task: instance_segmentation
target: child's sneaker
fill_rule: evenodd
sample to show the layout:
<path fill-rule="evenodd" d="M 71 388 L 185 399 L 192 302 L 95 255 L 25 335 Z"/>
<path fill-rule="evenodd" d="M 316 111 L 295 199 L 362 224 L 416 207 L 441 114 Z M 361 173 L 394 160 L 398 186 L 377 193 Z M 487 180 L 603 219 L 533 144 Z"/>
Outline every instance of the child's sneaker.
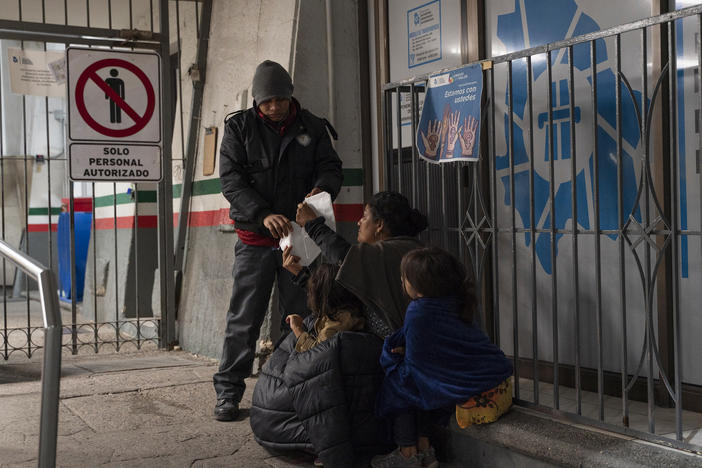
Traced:
<path fill-rule="evenodd" d="M 412 456 L 408 458 L 404 457 L 400 451 L 399 447 L 388 454 L 376 456 L 371 460 L 371 466 L 374 468 L 423 468 L 417 456 Z"/>
<path fill-rule="evenodd" d="M 439 468 L 439 463 L 436 457 L 434 448 L 430 446 L 427 450 L 418 452 L 418 458 L 421 463 L 422 468 Z"/>

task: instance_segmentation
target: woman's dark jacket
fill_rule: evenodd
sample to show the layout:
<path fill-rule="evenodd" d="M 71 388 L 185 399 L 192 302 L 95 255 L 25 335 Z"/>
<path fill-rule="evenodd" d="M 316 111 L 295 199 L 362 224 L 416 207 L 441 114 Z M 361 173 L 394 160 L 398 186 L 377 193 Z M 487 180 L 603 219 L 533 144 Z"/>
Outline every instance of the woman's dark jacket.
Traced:
<path fill-rule="evenodd" d="M 294 350 L 296 339 L 291 333 L 272 354 L 264 366 L 254 390 L 250 419 L 255 438 L 260 444 L 273 449 L 297 449 L 312 450 L 319 455 L 325 466 L 338 467 L 353 466 L 354 456 L 360 452 L 379 452 L 390 447 L 386 425 L 374 415 L 377 395 L 383 376 L 379 361 L 383 340 L 371 333 L 343 332 L 305 352 L 299 353 Z M 368 312 L 382 305 L 388 311 L 375 313 L 388 323 L 403 320 L 399 312 L 405 303 L 387 305 L 397 298 L 387 290 L 396 290 L 400 284 L 399 263 L 404 252 L 422 246 L 417 240 L 410 238 L 395 238 L 372 245 L 352 246 L 324 224 L 322 217 L 305 225 L 308 233 L 321 249 L 327 261 L 341 265 L 341 274 L 347 261 L 354 268 L 371 260 L 372 255 L 386 255 L 392 265 L 377 264 L 365 275 L 380 283 L 363 291 L 352 291 L 366 304 Z M 309 317 L 304 323 L 309 331 L 313 326 Z M 363 282 L 351 282 L 363 288 Z"/>
<path fill-rule="evenodd" d="M 235 114 L 226 121 L 220 152 L 220 178 L 223 194 L 230 204 L 230 216 L 236 223 L 237 228 L 270 236 L 269 231 L 262 226 L 263 219 L 270 214 L 280 214 L 294 220 L 298 203 L 316 186 L 328 192 L 334 200 L 340 189 L 343 178 L 340 159 L 333 148 L 327 130 L 326 121 L 303 109 L 297 110 L 297 118 L 281 136 L 258 116 L 255 107 Z M 300 107 L 296 100 L 291 104 Z"/>
<path fill-rule="evenodd" d="M 256 442 L 271 449 L 294 449 L 310 451 L 317 454 L 326 467 L 354 467 L 355 456 L 362 452 L 376 453 L 390 447 L 385 424 L 374 416 L 375 401 L 383 374 L 378 359 L 382 345 L 380 338 L 368 333 L 342 332 L 302 353 L 294 350 L 296 339 L 292 333 L 285 338 L 268 359 L 255 386 L 250 414 L 250 421 Z M 311 328 L 312 320 L 305 323 Z"/>
<path fill-rule="evenodd" d="M 400 279 L 400 265 L 402 257 L 408 252 L 423 247 L 422 243 L 414 237 L 398 236 L 371 244 L 363 243 L 352 245 L 325 224 L 324 218 L 320 217 L 306 223 L 305 230 L 320 248 L 326 261 L 341 266 L 336 280 L 361 300 L 366 307 L 367 318 L 372 321 L 375 316 L 385 323 L 387 331 L 381 335 L 383 337 L 402 326 L 404 316 L 409 300 L 403 291 Z M 309 271 L 303 270 L 296 281 L 303 286 Z"/>

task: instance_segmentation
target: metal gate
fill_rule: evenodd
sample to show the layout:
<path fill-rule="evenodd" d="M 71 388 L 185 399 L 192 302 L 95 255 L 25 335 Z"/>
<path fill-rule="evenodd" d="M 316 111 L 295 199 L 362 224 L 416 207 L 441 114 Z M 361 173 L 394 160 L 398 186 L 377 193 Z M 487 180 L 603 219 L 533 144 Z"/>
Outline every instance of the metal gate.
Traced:
<path fill-rule="evenodd" d="M 211 1 L 161 0 L 19 0 L 0 12 L 0 41 L 2 47 L 0 85 L 0 175 L 1 238 L 56 271 L 64 325 L 63 348 L 71 354 L 171 346 L 175 341 L 175 261 L 182 261 L 175 248 L 173 204 L 185 184 L 174 187 L 172 174 L 175 168 L 178 181 L 183 178 L 180 170 L 194 154 L 198 125 L 199 109 L 184 109 L 183 97 L 201 100 L 201 93 L 191 92 L 183 81 L 192 81 L 191 88 L 197 88 L 199 79 L 191 79 L 189 65 L 199 59 L 200 25 L 206 22 L 208 36 Z M 75 183 L 68 180 L 64 128 L 66 98 L 12 93 L 8 60 L 31 60 L 33 51 L 50 57 L 61 56 L 69 44 L 118 50 L 156 50 L 161 55 L 163 178 L 160 184 L 96 183 Z M 0 315 L 0 353 L 4 360 L 31 357 L 44 346 L 37 285 L 3 259 L 2 272 L 2 311 Z M 187 155 L 185 130 L 190 126 L 195 135 L 189 135 Z M 182 222 L 178 240 L 182 247 L 185 226 Z"/>
<path fill-rule="evenodd" d="M 699 180 L 699 114 L 702 103 L 699 81 L 702 6 L 698 6 L 483 61 L 484 87 L 480 162 L 434 165 L 419 159 L 415 142 L 422 95 L 427 87 L 427 76 L 385 85 L 383 95 L 385 187 L 405 193 L 414 205 L 428 215 L 430 228 L 422 240 L 448 249 L 469 264 L 481 292 L 481 324 L 514 361 L 516 402 L 564 418 L 615 430 L 676 447 L 700 451 L 702 444 L 695 438 L 702 408 L 702 387 L 698 381 L 697 344 L 690 329 L 702 331 L 698 317 L 702 230 L 683 201 L 684 184 L 698 183 L 685 168 L 696 163 Z M 679 57 L 683 26 L 694 44 L 694 58 Z M 692 151 L 685 144 L 685 123 L 695 127 Z M 602 63 L 605 56 L 613 65 L 606 70 Z"/>

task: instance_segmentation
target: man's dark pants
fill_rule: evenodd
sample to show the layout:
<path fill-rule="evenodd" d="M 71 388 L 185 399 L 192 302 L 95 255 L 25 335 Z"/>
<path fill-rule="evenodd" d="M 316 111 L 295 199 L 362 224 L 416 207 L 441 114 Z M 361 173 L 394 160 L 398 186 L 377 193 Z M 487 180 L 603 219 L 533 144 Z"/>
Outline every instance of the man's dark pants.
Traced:
<path fill-rule="evenodd" d="M 308 314 L 305 291 L 293 283 L 293 275 L 282 267 L 282 253 L 280 249 L 247 245 L 239 240 L 235 248 L 235 257 L 233 271 L 233 290 L 226 318 L 227 323 L 223 349 L 219 370 L 213 377 L 217 399 L 231 399 L 240 402 L 245 389 L 244 379 L 251 374 L 255 351 L 260 329 L 268 307 L 272 287 L 276 277 L 279 291 L 279 301 L 282 322 L 288 314 L 298 314 L 304 317 Z"/>

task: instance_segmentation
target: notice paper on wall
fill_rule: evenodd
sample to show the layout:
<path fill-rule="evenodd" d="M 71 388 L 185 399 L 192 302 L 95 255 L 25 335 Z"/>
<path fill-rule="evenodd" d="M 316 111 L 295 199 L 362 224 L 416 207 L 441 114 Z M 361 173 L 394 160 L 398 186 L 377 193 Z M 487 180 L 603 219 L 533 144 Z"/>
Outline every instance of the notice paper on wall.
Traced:
<path fill-rule="evenodd" d="M 7 48 L 11 89 L 13 93 L 23 95 L 30 95 L 66 98 L 65 75 L 65 51 L 23 50 L 19 48 Z"/>
<path fill-rule="evenodd" d="M 304 266 L 309 266 L 317 257 L 321 252 L 319 248 L 315 243 L 300 226 L 293 222 L 293 232 L 280 240 L 280 248 L 284 249 L 291 245 L 293 255 L 300 257 L 300 264 Z M 304 202 L 310 206 L 318 216 L 324 217 L 325 224 L 335 231 L 336 229 L 335 218 L 330 194 L 326 192 L 322 192 L 311 197 L 307 198 Z"/>

